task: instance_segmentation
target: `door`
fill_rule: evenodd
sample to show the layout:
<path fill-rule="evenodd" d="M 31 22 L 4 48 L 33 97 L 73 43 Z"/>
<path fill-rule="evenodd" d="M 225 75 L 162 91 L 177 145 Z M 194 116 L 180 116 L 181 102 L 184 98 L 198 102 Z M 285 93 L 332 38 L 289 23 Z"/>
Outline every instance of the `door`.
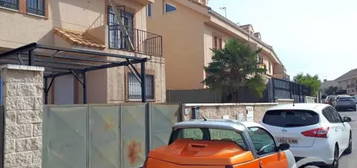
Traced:
<path fill-rule="evenodd" d="M 72 75 L 67 75 L 65 76 L 58 77 L 55 79 L 54 88 L 54 104 L 74 104 L 74 95 L 75 91 L 74 84 L 74 79 Z"/>
<path fill-rule="evenodd" d="M 256 152 L 259 158 L 258 157 L 260 168 L 284 168 L 288 167 L 288 162 L 285 156 L 285 154 L 277 149 L 276 143 L 273 137 L 269 132 L 262 128 L 258 127 L 252 127 L 248 128 L 249 135 L 251 139 Z"/>
<path fill-rule="evenodd" d="M 349 132 L 346 125 L 343 123 L 342 118 L 338 112 L 333 108 L 331 107 L 332 114 L 333 114 L 335 119 L 336 131 L 338 134 L 339 139 L 337 141 L 339 142 L 340 150 L 340 154 L 348 147 L 349 139 Z"/>

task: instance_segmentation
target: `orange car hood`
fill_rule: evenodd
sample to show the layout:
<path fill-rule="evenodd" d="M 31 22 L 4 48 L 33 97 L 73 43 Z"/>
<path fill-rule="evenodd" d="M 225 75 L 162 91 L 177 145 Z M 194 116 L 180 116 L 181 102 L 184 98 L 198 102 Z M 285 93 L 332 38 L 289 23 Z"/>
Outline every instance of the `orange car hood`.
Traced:
<path fill-rule="evenodd" d="M 169 145 L 161 147 L 150 152 L 149 157 L 151 158 L 169 162 L 177 164 L 188 165 L 230 165 L 242 163 L 250 161 L 254 159 L 252 153 L 249 151 L 245 151 L 233 142 L 227 141 L 201 141 L 184 139 L 180 139 Z"/>

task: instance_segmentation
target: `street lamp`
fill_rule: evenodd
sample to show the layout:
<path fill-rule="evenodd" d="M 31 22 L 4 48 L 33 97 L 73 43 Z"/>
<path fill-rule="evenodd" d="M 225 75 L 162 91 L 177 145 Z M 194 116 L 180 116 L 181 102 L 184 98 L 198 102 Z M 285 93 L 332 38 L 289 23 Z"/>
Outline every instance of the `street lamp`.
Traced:
<path fill-rule="evenodd" d="M 221 7 L 218 9 L 223 10 L 224 10 L 226 19 L 227 17 L 227 8 L 225 7 Z"/>

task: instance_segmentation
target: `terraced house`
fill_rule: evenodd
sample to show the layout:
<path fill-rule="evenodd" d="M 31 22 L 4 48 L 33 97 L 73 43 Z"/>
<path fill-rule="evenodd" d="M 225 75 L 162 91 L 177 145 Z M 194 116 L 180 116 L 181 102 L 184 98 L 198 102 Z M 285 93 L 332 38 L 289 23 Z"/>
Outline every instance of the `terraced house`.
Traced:
<path fill-rule="evenodd" d="M 0 0 L 0 54 L 11 50 L 20 51 L 15 56 L 12 51 L 6 54 L 12 56 L 7 59 L 2 57 L 0 64 L 10 63 L 19 64 L 27 64 L 45 67 L 46 86 L 45 91 L 47 103 L 62 104 L 85 103 L 116 103 L 141 101 L 142 92 L 140 79 L 144 79 L 146 100 L 154 102 L 165 102 L 165 67 L 162 49 L 162 36 L 147 31 L 146 6 L 155 0 L 23 0 Z M 144 67 L 137 64 L 143 60 L 147 60 Z M 139 72 L 143 72 L 144 78 L 138 77 Z M 25 52 L 24 48 L 28 49 L 29 53 Z M 100 61 L 102 65 L 97 64 Z"/>
<path fill-rule="evenodd" d="M 252 25 L 239 25 L 224 17 L 209 8 L 206 0 L 158 0 L 153 3 L 148 5 L 148 30 L 163 35 L 163 50 L 166 62 L 166 81 L 168 90 L 184 90 L 201 89 L 205 88 L 203 81 L 206 75 L 204 69 L 211 62 L 212 54 L 211 48 L 223 48 L 225 43 L 229 39 L 234 38 L 247 43 L 256 48 L 261 48 L 262 52 L 260 53 L 259 60 L 262 66 L 267 68 L 266 77 L 270 78 L 273 77 L 283 79 L 289 78 L 286 74 L 284 66 L 271 46 L 262 41 L 260 33 L 254 31 Z"/>

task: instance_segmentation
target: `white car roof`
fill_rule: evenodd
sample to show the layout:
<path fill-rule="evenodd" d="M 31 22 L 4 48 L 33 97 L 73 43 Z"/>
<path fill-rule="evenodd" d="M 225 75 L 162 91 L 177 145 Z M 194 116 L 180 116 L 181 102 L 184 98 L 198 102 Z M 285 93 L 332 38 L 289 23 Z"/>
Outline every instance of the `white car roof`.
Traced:
<path fill-rule="evenodd" d="M 325 108 L 331 106 L 327 104 L 311 103 L 296 103 L 294 104 L 290 104 L 278 105 L 273 107 L 269 109 L 268 110 L 268 111 L 273 110 L 307 110 L 314 111 L 319 113 Z"/>
<path fill-rule="evenodd" d="M 240 131 L 245 131 L 247 127 L 259 127 L 264 128 L 263 126 L 257 123 L 251 122 L 240 122 L 236 120 L 218 119 L 214 119 L 216 120 L 195 120 L 185 121 L 178 123 L 173 126 L 174 129 L 183 128 L 209 128 L 224 129 L 228 129 Z"/>

